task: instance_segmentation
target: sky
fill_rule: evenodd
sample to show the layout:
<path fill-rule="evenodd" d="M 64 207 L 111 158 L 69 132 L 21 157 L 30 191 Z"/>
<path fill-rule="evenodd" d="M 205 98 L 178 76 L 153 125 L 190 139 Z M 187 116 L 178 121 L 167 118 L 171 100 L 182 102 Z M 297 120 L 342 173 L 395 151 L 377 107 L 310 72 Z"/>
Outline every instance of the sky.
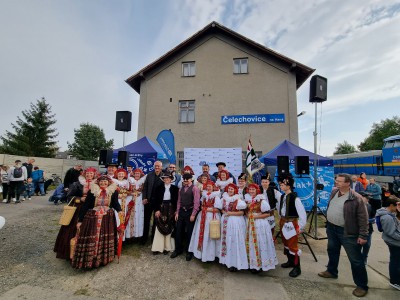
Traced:
<path fill-rule="evenodd" d="M 125 83 L 126 79 L 164 54 L 213 21 L 217 22 L 273 50 L 315 69 L 314 75 L 320 75 L 328 79 L 328 101 L 318 105 L 315 113 L 315 104 L 309 103 L 309 79 L 297 91 L 298 112 L 306 111 L 305 115 L 298 117 L 300 146 L 314 152 L 315 114 L 317 118 L 317 152 L 322 155 L 332 155 L 337 145 L 345 140 L 356 147 L 367 137 L 373 124 L 399 114 L 400 88 L 400 1 L 384 0 L 339 0 L 335 1 L 313 0 L 122 0 L 115 1 L 100 0 L 0 0 L 0 100 L 1 118 L 0 135 L 12 130 L 11 123 L 41 97 L 45 97 L 56 115 L 59 147 L 67 151 L 67 142 L 74 142 L 74 129 L 78 129 L 81 123 L 91 123 L 103 129 L 107 140 L 113 138 L 115 149 L 123 145 L 123 133 L 115 130 L 115 111 L 127 110 L 133 112 L 132 131 L 127 133 L 125 138 L 126 144 L 136 141 L 139 100 L 139 95 Z M 257 151 L 257 141 L 253 141 L 253 146 Z"/>

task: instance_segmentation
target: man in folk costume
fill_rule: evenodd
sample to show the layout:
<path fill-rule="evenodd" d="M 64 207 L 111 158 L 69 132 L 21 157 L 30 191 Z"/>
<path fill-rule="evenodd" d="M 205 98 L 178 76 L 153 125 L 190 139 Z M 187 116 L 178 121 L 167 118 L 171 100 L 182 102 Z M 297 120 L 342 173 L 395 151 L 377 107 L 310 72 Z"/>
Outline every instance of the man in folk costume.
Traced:
<path fill-rule="evenodd" d="M 179 188 L 171 183 L 174 177 L 168 170 L 160 177 L 165 183 L 156 188 L 154 197 L 155 201 L 154 205 L 155 217 L 155 225 L 156 223 L 155 233 L 152 246 L 152 250 L 153 254 L 165 253 L 165 256 L 169 252 L 175 250 L 175 241 L 172 235 L 175 225 L 175 213 L 177 205 Z"/>
<path fill-rule="evenodd" d="M 175 215 L 175 220 L 177 221 L 176 230 L 176 247 L 174 252 L 172 253 L 171 258 L 174 258 L 183 253 L 183 243 L 182 236 L 186 231 L 186 244 L 185 248 L 186 252 L 186 260 L 189 261 L 193 258 L 193 253 L 189 252 L 188 248 L 191 238 L 195 220 L 196 215 L 199 210 L 200 202 L 200 192 L 197 186 L 192 183 L 192 174 L 186 173 L 182 175 L 183 181 L 183 187 L 180 189 L 178 198 L 177 209 Z"/>
<path fill-rule="evenodd" d="M 274 234 L 275 225 L 275 216 L 274 214 L 276 210 L 276 205 L 282 194 L 280 193 L 276 187 L 271 185 L 270 179 L 270 175 L 268 172 L 266 175 L 261 177 L 261 184 L 260 191 L 264 196 L 267 200 L 270 206 L 271 210 L 270 212 L 270 216 L 267 218 L 270 225 L 272 234 Z"/>
<path fill-rule="evenodd" d="M 144 221 L 143 236 L 141 242 L 142 245 L 146 244 L 149 236 L 151 218 L 154 210 L 154 205 L 155 201 L 154 197 L 154 193 L 158 185 L 163 185 L 163 181 L 161 180 L 162 170 L 162 162 L 157 160 L 154 164 L 154 171 L 147 174 L 146 179 L 144 183 L 142 195 L 142 202 L 144 206 Z M 153 230 L 155 229 L 153 225 Z"/>
<path fill-rule="evenodd" d="M 125 169 L 121 168 L 118 168 L 115 172 L 113 180 L 116 185 L 117 185 L 118 197 L 118 201 L 121 207 L 121 209 L 123 213 L 123 217 L 121 220 L 125 227 L 126 219 L 130 220 L 128 215 L 127 217 L 128 210 L 128 206 L 132 199 L 130 183 L 128 179 L 128 173 Z M 122 239 L 125 241 L 125 234 Z"/>
<path fill-rule="evenodd" d="M 227 171 L 226 168 L 226 163 L 224 162 L 218 162 L 216 165 L 218 169 L 218 171 L 213 173 L 212 176 L 213 176 L 217 179 L 218 179 L 220 171 L 225 170 Z M 230 178 L 231 177 L 233 179 L 233 183 L 236 184 L 236 180 L 234 176 L 229 172 L 228 173 Z"/>
<path fill-rule="evenodd" d="M 247 186 L 247 175 L 245 173 L 241 173 L 238 177 L 238 193 L 242 200 L 244 200 L 244 198 L 248 191 Z"/>
<path fill-rule="evenodd" d="M 195 176 L 195 174 L 193 170 L 190 166 L 186 165 L 186 167 L 185 165 L 182 171 L 182 175 L 183 176 L 183 173 L 184 174 L 188 174 L 192 175 L 192 184 L 197 186 L 197 181 L 194 176 Z M 179 182 L 178 187 L 181 188 L 182 188 L 183 185 L 183 177 L 182 177 L 181 176 L 182 180 Z"/>
<path fill-rule="evenodd" d="M 301 251 L 298 245 L 298 234 L 302 233 L 306 224 L 306 213 L 303 205 L 301 201 L 293 191 L 294 187 L 294 181 L 293 177 L 290 173 L 280 175 L 278 179 L 280 188 L 284 194 L 280 198 L 278 202 L 278 211 L 280 218 L 281 237 L 284 245 L 284 254 L 288 257 L 288 261 L 280 266 L 286 268 L 293 268 L 289 274 L 292 277 L 296 277 L 301 274 L 300 259 Z"/>

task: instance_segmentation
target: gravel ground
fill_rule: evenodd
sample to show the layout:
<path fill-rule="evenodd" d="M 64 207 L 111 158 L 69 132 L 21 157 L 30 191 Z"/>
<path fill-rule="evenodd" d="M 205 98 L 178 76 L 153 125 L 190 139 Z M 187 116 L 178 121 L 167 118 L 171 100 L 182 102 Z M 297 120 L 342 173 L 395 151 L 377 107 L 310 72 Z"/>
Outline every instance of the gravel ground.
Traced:
<path fill-rule="evenodd" d="M 0 299 L 37 299 L 37 294 L 33 296 L 26 292 L 21 296 L 11 297 L 9 293 L 19 288 L 26 287 L 40 291 L 51 291 L 52 297 L 43 299 L 61 299 L 64 294 L 70 295 L 67 299 L 138 299 L 300 299 L 332 299 L 333 295 L 347 299 L 353 288 L 352 282 L 338 284 L 319 280 L 313 271 L 311 281 L 305 270 L 303 275 L 294 280 L 288 277 L 286 270 L 279 268 L 257 275 L 244 271 L 232 273 L 223 266 L 216 263 L 202 263 L 195 259 L 187 263 L 184 255 L 172 260 L 168 255 L 153 255 L 150 250 L 150 245 L 144 246 L 133 244 L 125 246 L 119 263 L 115 261 L 107 266 L 88 271 L 76 270 L 71 268 L 68 261 L 56 259 L 53 247 L 59 229 L 58 220 L 62 210 L 62 205 L 56 206 L 39 197 L 34 197 L 32 201 L 16 205 L 0 203 L 0 215 L 5 216 L 7 220 L 6 225 L 0 232 Z M 317 255 L 325 253 L 325 247 L 313 248 Z M 278 258 L 282 263 L 281 245 L 277 245 Z M 317 268 L 323 268 L 324 262 L 319 262 Z"/>

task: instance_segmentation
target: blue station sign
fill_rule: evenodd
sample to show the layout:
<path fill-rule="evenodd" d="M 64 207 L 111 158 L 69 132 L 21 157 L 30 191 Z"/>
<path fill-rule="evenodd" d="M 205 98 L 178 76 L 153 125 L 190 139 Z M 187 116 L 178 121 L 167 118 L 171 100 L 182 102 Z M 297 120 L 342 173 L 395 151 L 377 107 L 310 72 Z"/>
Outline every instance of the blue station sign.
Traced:
<path fill-rule="evenodd" d="M 238 124 L 245 124 L 266 123 L 285 123 L 285 115 L 283 114 L 257 114 L 253 115 L 231 115 L 221 116 L 221 125 Z"/>

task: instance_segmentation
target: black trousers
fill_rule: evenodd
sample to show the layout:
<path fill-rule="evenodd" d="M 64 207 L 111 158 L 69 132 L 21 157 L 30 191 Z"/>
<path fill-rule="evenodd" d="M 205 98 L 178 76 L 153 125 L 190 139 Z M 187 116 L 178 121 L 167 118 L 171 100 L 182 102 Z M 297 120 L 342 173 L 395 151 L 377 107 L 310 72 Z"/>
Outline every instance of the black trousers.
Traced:
<path fill-rule="evenodd" d="M 145 244 L 147 241 L 149 236 L 150 226 L 152 226 L 153 228 L 152 232 L 154 232 L 154 227 L 153 224 L 149 224 L 151 223 L 151 218 L 154 212 L 154 210 L 153 206 L 149 203 L 148 202 L 145 206 L 144 204 L 144 220 L 143 235 L 141 239 L 142 244 Z M 154 219 L 153 222 L 154 224 Z"/>
<path fill-rule="evenodd" d="M 369 199 L 369 203 L 371 206 L 371 213 L 374 217 L 375 215 L 377 210 L 381 208 L 382 206 L 382 201 L 379 199 Z"/>
<path fill-rule="evenodd" d="M 19 200 L 21 194 L 22 194 L 24 186 L 24 181 L 10 181 L 9 198 L 16 198 L 16 200 Z"/>
<path fill-rule="evenodd" d="M 190 217 L 192 213 L 192 209 L 185 211 L 181 208 L 178 214 L 178 220 L 176 224 L 175 250 L 178 253 L 182 253 L 184 249 L 187 253 L 190 242 L 195 222 L 190 222 Z M 184 248 L 183 244 L 183 235 L 185 235 L 185 241 L 186 243 Z"/>
<path fill-rule="evenodd" d="M 8 183 L 2 183 L 3 190 L 2 194 L 3 196 L 3 200 L 8 199 L 8 193 L 9 187 Z"/>

